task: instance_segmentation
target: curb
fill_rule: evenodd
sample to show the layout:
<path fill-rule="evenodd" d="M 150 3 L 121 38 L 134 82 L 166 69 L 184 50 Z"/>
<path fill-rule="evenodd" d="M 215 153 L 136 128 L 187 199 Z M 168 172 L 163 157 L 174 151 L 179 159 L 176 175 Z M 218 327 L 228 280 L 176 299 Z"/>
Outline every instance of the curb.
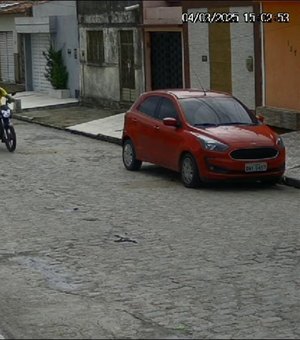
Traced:
<path fill-rule="evenodd" d="M 292 177 L 284 176 L 283 177 L 282 183 L 288 186 L 290 186 L 294 187 L 298 189 L 300 189 L 300 180 L 297 179 Z"/>
<path fill-rule="evenodd" d="M 15 113 L 12 117 L 19 120 L 31 123 L 34 123 L 43 126 L 57 129 L 58 130 L 66 131 L 75 134 L 84 136 L 90 138 L 120 145 L 122 145 L 122 139 L 101 134 L 94 135 L 94 134 L 89 133 L 60 127 L 53 125 L 40 122 L 34 121 L 34 117 L 29 117 Z M 300 189 L 300 180 L 297 179 L 292 177 L 287 176 L 283 176 L 281 181 L 280 183 L 287 186 L 291 186 Z"/>
<path fill-rule="evenodd" d="M 14 113 L 13 116 L 13 118 L 19 120 L 31 123 L 34 123 L 42 126 L 54 128 L 60 130 L 65 130 L 65 128 L 63 128 L 53 125 L 40 122 L 33 120 L 35 119 L 34 117 L 30 117 L 21 115 Z"/>
<path fill-rule="evenodd" d="M 84 136 L 90 138 L 94 139 L 108 142 L 113 143 L 118 145 L 122 145 L 122 141 L 120 138 L 108 136 L 107 135 L 99 134 L 95 135 L 90 133 L 74 130 L 66 128 L 60 127 L 50 124 L 48 124 L 40 122 L 34 120 L 34 117 L 30 117 L 14 113 L 13 118 L 16 118 L 15 119 L 27 122 L 36 124 L 47 127 L 54 128 L 58 130 L 65 131 L 75 134 Z"/>
<path fill-rule="evenodd" d="M 71 133 L 80 135 L 95 139 L 112 143 L 120 145 L 122 145 L 122 140 L 116 137 L 109 136 L 101 134 L 99 134 L 95 135 L 90 133 L 74 130 L 72 130 L 67 128 L 62 130 L 68 131 Z"/>
<path fill-rule="evenodd" d="M 54 109 L 78 106 L 80 106 L 80 103 L 78 102 L 69 102 L 71 103 L 66 103 L 50 105 L 43 106 L 30 108 L 24 108 L 23 107 L 22 112 L 35 111 L 45 110 Z M 16 114 L 17 113 L 14 113 L 14 117 Z"/>

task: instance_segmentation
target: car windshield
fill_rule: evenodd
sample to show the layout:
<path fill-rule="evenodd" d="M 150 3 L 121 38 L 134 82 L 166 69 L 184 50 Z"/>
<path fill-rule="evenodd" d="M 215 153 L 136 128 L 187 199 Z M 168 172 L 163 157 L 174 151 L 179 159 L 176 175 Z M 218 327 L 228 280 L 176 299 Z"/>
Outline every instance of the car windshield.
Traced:
<path fill-rule="evenodd" d="M 179 100 L 187 120 L 190 125 L 197 126 L 210 127 L 222 125 L 253 125 L 259 124 L 254 115 L 251 115 L 243 105 L 233 98 L 229 97 L 202 97 L 200 98 L 187 98 Z"/>

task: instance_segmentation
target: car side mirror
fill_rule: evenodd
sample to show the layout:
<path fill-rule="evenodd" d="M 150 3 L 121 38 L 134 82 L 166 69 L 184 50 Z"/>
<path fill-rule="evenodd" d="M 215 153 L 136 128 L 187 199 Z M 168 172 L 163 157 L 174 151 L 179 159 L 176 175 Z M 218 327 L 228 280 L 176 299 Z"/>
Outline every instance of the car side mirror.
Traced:
<path fill-rule="evenodd" d="M 259 114 L 257 115 L 256 116 L 257 120 L 261 122 L 262 123 L 263 123 L 265 118 L 261 115 Z"/>
<path fill-rule="evenodd" d="M 177 120 L 177 119 L 169 117 L 163 119 L 163 124 L 167 126 L 169 126 L 178 127 L 179 125 L 178 121 Z"/>

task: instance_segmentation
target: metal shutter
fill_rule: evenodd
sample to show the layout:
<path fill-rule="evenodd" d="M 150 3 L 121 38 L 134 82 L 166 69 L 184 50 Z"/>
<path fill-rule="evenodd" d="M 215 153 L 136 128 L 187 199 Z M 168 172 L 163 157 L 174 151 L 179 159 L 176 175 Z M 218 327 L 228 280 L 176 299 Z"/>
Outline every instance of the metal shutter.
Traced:
<path fill-rule="evenodd" d="M 4 82 L 10 82 L 14 83 L 15 81 L 15 71 L 14 60 L 13 39 L 13 32 L 0 32 L 0 79 Z"/>
<path fill-rule="evenodd" d="M 43 54 L 43 51 L 47 51 L 50 45 L 50 35 L 46 33 L 36 33 L 31 35 L 32 60 L 32 67 L 33 89 L 34 91 L 47 92 L 52 88 L 51 84 L 44 76 L 46 64 L 46 60 Z"/>

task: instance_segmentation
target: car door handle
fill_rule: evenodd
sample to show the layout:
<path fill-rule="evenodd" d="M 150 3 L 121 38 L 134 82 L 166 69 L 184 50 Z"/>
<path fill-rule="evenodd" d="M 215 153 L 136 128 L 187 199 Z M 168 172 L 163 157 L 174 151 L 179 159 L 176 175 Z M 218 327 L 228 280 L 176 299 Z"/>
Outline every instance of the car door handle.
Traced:
<path fill-rule="evenodd" d="M 132 118 L 132 120 L 133 122 L 137 122 L 137 118 Z"/>
<path fill-rule="evenodd" d="M 160 127 L 156 125 L 156 126 L 153 127 L 157 130 L 161 129 L 160 128 Z"/>

